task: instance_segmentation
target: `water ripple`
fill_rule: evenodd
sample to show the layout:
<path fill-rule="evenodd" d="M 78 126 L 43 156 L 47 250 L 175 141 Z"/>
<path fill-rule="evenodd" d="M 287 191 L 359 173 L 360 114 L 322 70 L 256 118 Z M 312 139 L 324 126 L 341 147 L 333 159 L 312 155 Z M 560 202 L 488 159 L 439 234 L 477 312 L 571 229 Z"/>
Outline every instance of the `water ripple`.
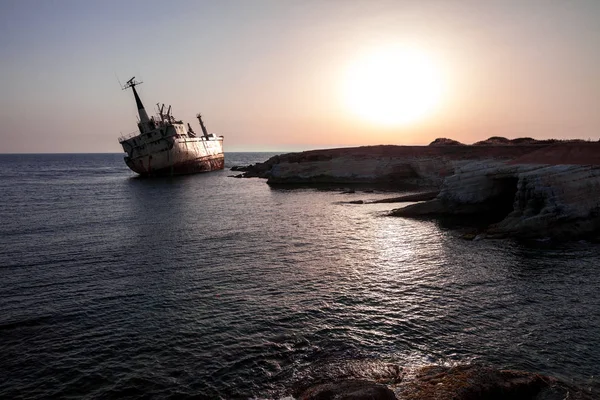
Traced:
<path fill-rule="evenodd" d="M 0 220 L 0 350 L 4 356 L 0 364 L 0 398 L 86 397 L 91 398 L 278 398 L 292 394 L 300 384 L 330 377 L 390 378 L 400 365 L 475 361 L 545 373 L 593 386 L 600 367 L 600 300 L 597 275 L 600 247 L 586 243 L 537 248 L 508 241 L 465 241 L 434 222 L 385 217 L 386 204 L 348 205 L 339 200 L 376 199 L 390 195 L 382 192 L 341 194 L 335 191 L 270 189 L 263 181 L 227 179 L 228 172 L 160 180 L 131 179 L 118 156 L 32 156 L 21 161 L 0 159 Z"/>

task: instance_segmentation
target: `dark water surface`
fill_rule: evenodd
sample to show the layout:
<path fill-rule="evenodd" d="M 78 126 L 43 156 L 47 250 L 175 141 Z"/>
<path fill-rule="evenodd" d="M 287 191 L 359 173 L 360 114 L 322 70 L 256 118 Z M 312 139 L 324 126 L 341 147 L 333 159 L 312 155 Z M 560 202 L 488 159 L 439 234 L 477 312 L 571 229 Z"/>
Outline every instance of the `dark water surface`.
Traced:
<path fill-rule="evenodd" d="M 0 398 L 36 398 L 59 397 L 111 398 L 115 397 L 280 398 L 290 394 L 291 386 L 325 368 L 345 368 L 359 362 L 391 362 L 403 365 L 478 362 L 554 375 L 589 388 L 597 387 L 600 368 L 600 246 L 584 242 L 532 247 L 509 241 L 466 241 L 435 223 L 381 216 L 396 205 L 384 204 L 347 205 L 341 201 L 378 199 L 397 195 L 378 191 L 349 194 L 315 189 L 272 189 L 261 180 L 230 179 L 228 166 L 266 160 L 267 153 L 228 153 L 225 172 L 153 180 L 135 179 L 125 166 L 120 155 L 0 155 Z"/>

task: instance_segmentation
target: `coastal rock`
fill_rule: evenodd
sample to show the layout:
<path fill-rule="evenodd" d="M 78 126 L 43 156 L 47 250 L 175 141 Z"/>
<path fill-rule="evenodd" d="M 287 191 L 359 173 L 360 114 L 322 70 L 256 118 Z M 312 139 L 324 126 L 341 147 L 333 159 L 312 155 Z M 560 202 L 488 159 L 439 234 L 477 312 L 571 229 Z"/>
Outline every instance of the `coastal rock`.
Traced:
<path fill-rule="evenodd" d="M 560 239 L 574 239 L 593 235 L 600 231 L 600 199 L 598 195 L 600 188 L 600 167 L 595 166 L 559 165 L 557 166 L 547 166 L 519 173 L 512 211 L 501 221 L 489 227 L 489 233 L 524 237 L 529 238 L 550 237 Z"/>
<path fill-rule="evenodd" d="M 327 149 L 285 154 L 273 157 L 266 161 L 246 167 L 245 177 L 254 177 L 267 178 L 270 185 L 301 184 L 331 184 L 362 183 L 391 185 L 400 188 L 439 188 L 445 177 L 452 175 L 458 167 L 473 161 L 489 159 L 500 160 L 511 160 L 539 149 L 538 145 L 528 145 L 511 147 L 501 146 L 476 147 L 466 146 L 368 146 L 352 148 Z"/>
<path fill-rule="evenodd" d="M 396 368 L 400 373 L 391 379 L 374 381 L 363 379 L 350 379 L 343 377 L 312 385 L 297 394 L 298 400 L 371 400 L 375 399 L 390 400 L 486 400 L 490 399 L 551 400 L 567 399 L 574 400 L 592 400 L 593 394 L 554 378 L 535 373 L 520 371 L 498 369 L 481 365 L 473 364 L 471 365 L 441 366 L 434 365 L 411 368 Z"/>
<path fill-rule="evenodd" d="M 385 159 L 366 157 L 343 157 L 327 160 L 309 161 L 301 163 L 284 163 L 273 165 L 268 183 L 273 184 L 292 183 L 379 183 L 400 184 L 404 186 L 438 185 L 442 182 L 439 172 L 449 168 L 443 161 L 433 160 L 417 160 L 410 162 L 404 159 L 395 159 L 389 158 Z M 431 163 L 437 165 L 425 165 Z"/>
<path fill-rule="evenodd" d="M 394 210 L 389 214 L 397 216 L 475 216 L 480 224 L 485 225 L 488 238 L 513 236 L 525 238 L 542 238 L 549 237 L 563 239 L 594 238 L 600 234 L 600 199 L 597 195 L 600 185 L 600 143 L 577 141 L 560 142 L 555 140 L 539 141 L 529 138 L 510 139 L 493 137 L 474 145 L 442 145 L 418 146 L 380 146 L 319 150 L 275 156 L 265 162 L 247 167 L 244 177 L 266 177 L 270 185 L 309 184 L 381 184 L 402 190 L 441 190 L 434 200 Z M 448 142 L 440 138 L 440 144 Z"/>
<path fill-rule="evenodd" d="M 599 144 L 579 141 L 559 142 L 555 140 L 545 140 L 541 141 L 530 138 L 509 139 L 498 137 L 493 137 L 474 145 L 458 145 L 450 139 L 438 138 L 428 146 L 400 146 L 386 145 L 316 150 L 278 155 L 271 158 L 264 162 L 244 167 L 233 167 L 237 170 L 245 172 L 243 177 L 255 177 L 266 178 L 270 184 L 336 183 L 390 183 L 394 185 L 411 185 L 440 187 L 445 177 L 453 175 L 458 168 L 475 161 L 506 162 L 521 160 L 523 164 L 545 164 L 538 160 L 554 153 L 545 151 L 549 148 L 571 149 L 566 156 L 575 164 L 585 164 L 588 160 L 597 158 L 590 149 Z M 551 165 L 560 163 L 556 159 L 547 163 Z"/>
<path fill-rule="evenodd" d="M 498 136 L 494 136 L 485 140 L 479 141 L 473 144 L 473 146 L 493 146 L 522 145 L 526 144 L 529 145 L 533 144 L 538 145 L 548 145 L 560 143 L 566 143 L 564 144 L 575 143 L 581 143 L 585 141 L 581 140 L 574 139 L 564 140 L 551 139 L 543 140 L 539 140 L 529 137 L 524 137 L 512 139 L 513 140 L 503 137 Z"/>
<path fill-rule="evenodd" d="M 270 175 L 270 171 L 273 165 L 278 164 L 281 160 L 281 155 L 277 155 L 270 158 L 266 161 L 261 163 L 254 164 L 247 166 L 240 166 L 232 167 L 232 171 L 234 167 L 236 171 L 244 171 L 243 177 L 246 178 L 258 177 L 261 178 L 268 178 Z"/>
<path fill-rule="evenodd" d="M 429 146 L 455 146 L 460 145 L 458 146 L 463 146 L 464 144 L 455 140 L 446 138 L 438 138 L 429 144 Z"/>
<path fill-rule="evenodd" d="M 591 396 L 576 388 L 554 378 L 528 372 L 508 370 L 499 370 L 483 366 L 473 365 L 461 365 L 453 367 L 437 366 L 429 366 L 420 368 L 408 375 L 394 390 L 398 399 L 403 400 L 463 400 L 494 399 L 551 400 L 560 399 L 583 400 L 592 400 Z"/>
<path fill-rule="evenodd" d="M 431 200 L 435 199 L 439 194 L 439 190 L 433 190 L 435 191 L 420 192 L 396 197 L 377 200 L 370 202 L 373 203 L 386 203 L 407 202 L 415 202 Z"/>
<path fill-rule="evenodd" d="M 250 166 L 233 166 L 229 169 L 232 171 L 234 171 L 245 172 L 249 170 Z"/>
<path fill-rule="evenodd" d="M 407 189 L 440 188 L 446 177 L 453 175 L 457 169 L 473 161 L 473 159 L 460 157 L 473 157 L 478 161 L 477 154 L 468 154 L 452 153 L 451 155 L 443 153 L 435 156 L 409 154 L 392 156 L 366 155 L 345 155 L 333 158 L 329 160 L 307 161 L 295 163 L 286 162 L 273 165 L 269 174 L 268 183 L 273 185 L 295 183 L 360 183 L 383 184 L 398 188 Z"/>
<path fill-rule="evenodd" d="M 510 145 L 511 143 L 512 142 L 508 139 L 504 137 L 495 136 L 489 138 L 485 140 L 474 143 L 475 146 L 500 145 Z"/>
<path fill-rule="evenodd" d="M 395 400 L 397 399 L 392 390 L 383 385 L 361 380 L 344 380 L 333 383 L 328 383 L 317 385 L 308 389 L 300 395 L 299 400 Z"/>
<path fill-rule="evenodd" d="M 585 154 L 574 145 L 555 149 L 550 148 L 537 156 L 540 161 L 553 162 L 578 161 L 564 155 L 574 153 L 594 162 L 586 165 L 572 164 L 563 164 L 519 163 L 523 160 L 515 160 L 510 163 L 491 160 L 473 162 L 459 167 L 454 175 L 447 177 L 439 194 L 435 200 L 416 204 L 392 211 L 390 215 L 403 216 L 481 215 L 489 218 L 492 223 L 487 230 L 490 237 L 508 236 L 526 238 L 539 238 L 576 239 L 597 235 L 600 230 L 600 198 L 596 195 L 600 189 L 600 155 Z M 600 151 L 599 146 L 592 146 L 591 150 Z"/>

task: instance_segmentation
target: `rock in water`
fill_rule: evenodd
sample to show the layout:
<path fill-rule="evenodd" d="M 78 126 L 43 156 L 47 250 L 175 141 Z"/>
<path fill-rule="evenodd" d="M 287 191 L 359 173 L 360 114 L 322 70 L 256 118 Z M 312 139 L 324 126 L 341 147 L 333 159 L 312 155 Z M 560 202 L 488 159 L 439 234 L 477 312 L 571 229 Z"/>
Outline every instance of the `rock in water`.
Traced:
<path fill-rule="evenodd" d="M 491 399 L 500 400 L 509 399 L 532 400 L 552 400 L 559 399 L 582 400 L 591 400 L 591 396 L 579 390 L 553 378 L 533 373 L 508 370 L 498 370 L 487 367 L 475 365 L 461 365 L 453 367 L 436 366 L 422 367 L 404 381 L 396 390 L 398 399 L 407 400 L 427 400 L 431 399 L 442 400 L 486 400 Z"/>
<path fill-rule="evenodd" d="M 436 198 L 439 194 L 439 190 L 433 190 L 435 191 L 430 191 L 411 194 L 401 196 L 392 198 L 388 198 L 374 201 L 371 203 L 384 203 L 407 202 L 411 202 L 428 201 Z"/>
<path fill-rule="evenodd" d="M 300 395 L 299 400 L 397 400 L 394 392 L 385 386 L 371 382 L 358 380 L 346 380 L 340 382 L 320 384 L 310 388 L 305 391 Z"/>

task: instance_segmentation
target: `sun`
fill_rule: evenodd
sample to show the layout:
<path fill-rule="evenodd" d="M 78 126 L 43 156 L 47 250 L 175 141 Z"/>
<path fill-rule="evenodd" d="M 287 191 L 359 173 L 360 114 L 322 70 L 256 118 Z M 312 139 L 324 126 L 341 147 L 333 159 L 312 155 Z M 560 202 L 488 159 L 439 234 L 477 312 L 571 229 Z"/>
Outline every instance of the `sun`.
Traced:
<path fill-rule="evenodd" d="M 343 99 L 350 112 L 367 121 L 381 125 L 390 126 L 407 125 L 422 120 L 437 108 L 442 98 L 444 82 L 435 62 L 426 53 L 416 49 L 396 46 L 389 46 L 368 52 L 351 64 L 345 74 L 342 85 L 343 89 Z"/>

